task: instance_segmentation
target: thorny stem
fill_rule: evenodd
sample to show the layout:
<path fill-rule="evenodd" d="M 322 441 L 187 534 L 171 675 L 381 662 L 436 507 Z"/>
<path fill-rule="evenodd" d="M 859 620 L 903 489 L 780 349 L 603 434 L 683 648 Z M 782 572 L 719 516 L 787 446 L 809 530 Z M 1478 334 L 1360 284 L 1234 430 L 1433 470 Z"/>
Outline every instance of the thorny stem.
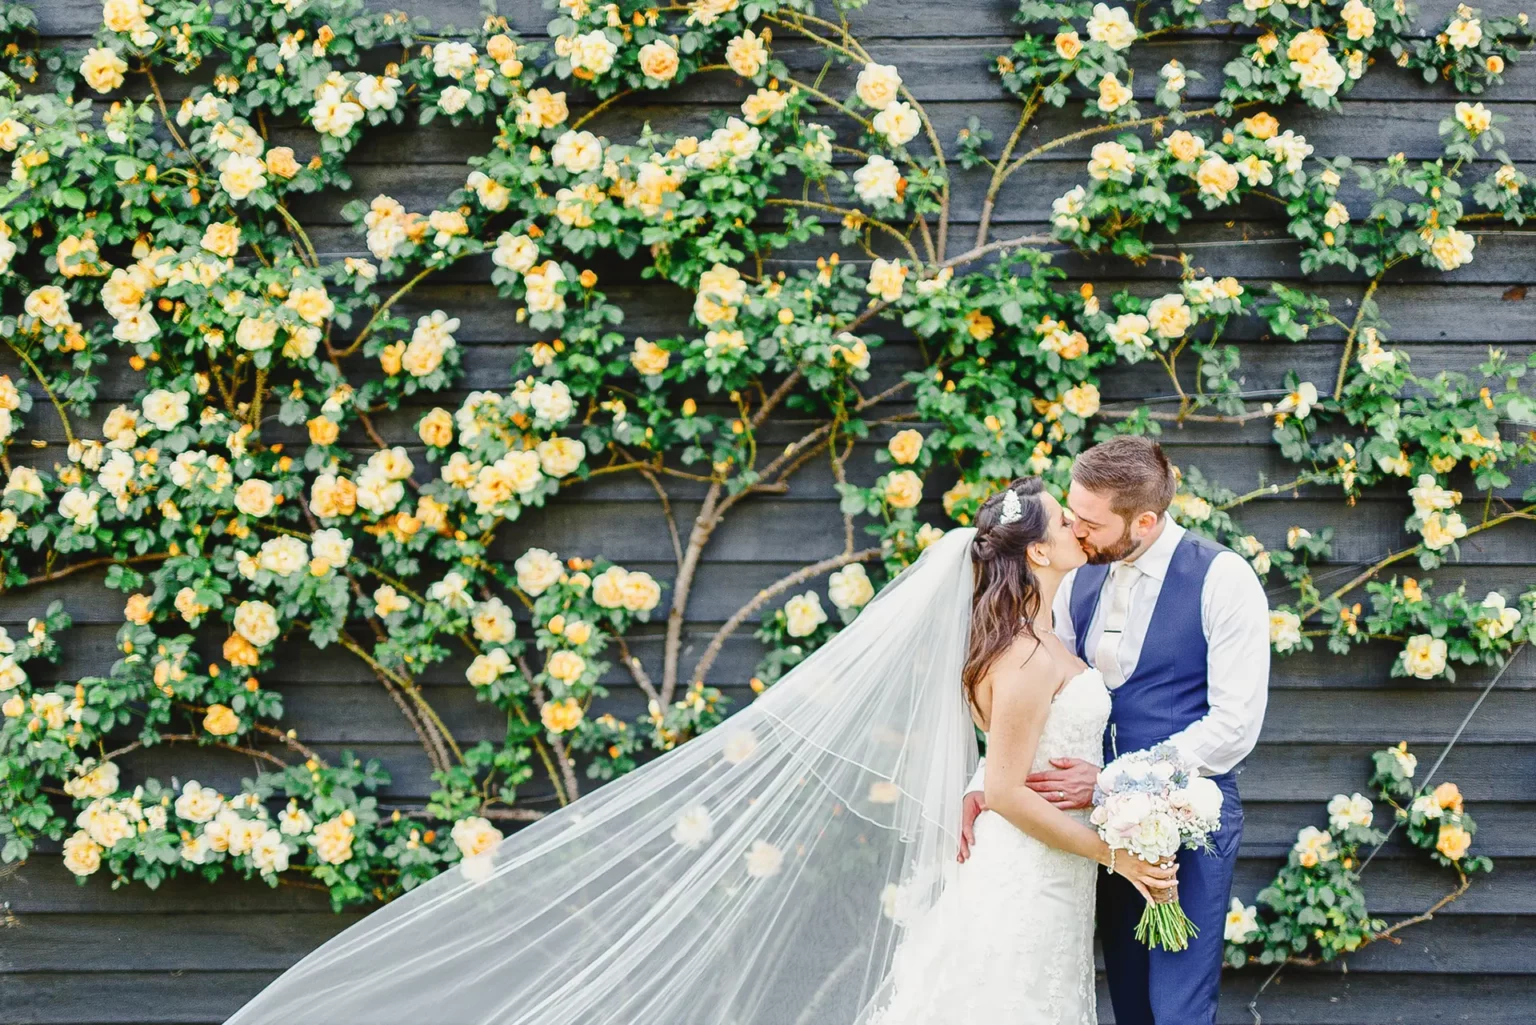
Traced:
<path fill-rule="evenodd" d="M 1375 293 L 1382 280 L 1384 272 L 1372 279 L 1357 308 L 1355 317 L 1347 332 L 1343 351 L 1337 373 L 1333 397 L 1337 402 L 1342 396 L 1348 369 L 1354 350 L 1356 337 L 1363 319 Z"/>
<path fill-rule="evenodd" d="M 46 376 L 28 352 L 16 343 L 14 336 L 8 336 L 6 340 L 8 345 L 29 368 L 58 413 L 67 442 L 72 445 L 77 441 L 72 431 L 70 420 L 64 406 L 50 385 Z"/>
<path fill-rule="evenodd" d="M 701 684 L 727 639 L 749 616 L 775 597 L 798 584 L 855 562 L 866 562 L 878 557 L 882 553 L 878 547 L 838 555 L 807 566 L 774 582 L 758 592 L 748 603 L 738 610 L 717 630 L 693 671 L 694 684 Z"/>

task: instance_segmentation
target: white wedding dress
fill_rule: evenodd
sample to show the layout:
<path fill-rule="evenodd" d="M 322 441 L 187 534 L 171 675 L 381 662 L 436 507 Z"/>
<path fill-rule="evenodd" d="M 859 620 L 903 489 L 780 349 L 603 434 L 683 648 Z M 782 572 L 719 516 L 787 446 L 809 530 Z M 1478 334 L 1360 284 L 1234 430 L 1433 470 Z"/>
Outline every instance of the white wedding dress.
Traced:
<path fill-rule="evenodd" d="M 1093 944 L 1097 865 L 1091 861 L 1048 846 L 1022 832 L 990 810 L 976 820 L 971 858 L 958 867 L 933 906 L 912 921 L 897 949 L 889 981 L 889 1002 L 870 1019 L 872 1025 L 1097 1025 Z M 1089 668 L 1070 679 L 1055 698 L 1037 749 L 1031 771 L 1046 771 L 1052 758 L 1077 758 L 1101 765 L 1103 737 L 1111 701 L 1099 670 Z M 1088 810 L 1067 812 L 1086 823 Z"/>

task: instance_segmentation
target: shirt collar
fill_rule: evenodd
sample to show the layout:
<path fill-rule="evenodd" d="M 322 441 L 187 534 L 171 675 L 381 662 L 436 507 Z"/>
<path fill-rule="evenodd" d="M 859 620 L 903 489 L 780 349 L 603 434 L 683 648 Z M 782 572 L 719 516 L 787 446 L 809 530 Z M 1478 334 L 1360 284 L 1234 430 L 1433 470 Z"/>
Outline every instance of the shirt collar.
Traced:
<path fill-rule="evenodd" d="M 1147 550 L 1134 561 L 1134 566 L 1149 577 L 1160 582 L 1164 579 L 1174 553 L 1184 535 L 1186 530 L 1165 513 L 1166 518 L 1160 535 Z"/>

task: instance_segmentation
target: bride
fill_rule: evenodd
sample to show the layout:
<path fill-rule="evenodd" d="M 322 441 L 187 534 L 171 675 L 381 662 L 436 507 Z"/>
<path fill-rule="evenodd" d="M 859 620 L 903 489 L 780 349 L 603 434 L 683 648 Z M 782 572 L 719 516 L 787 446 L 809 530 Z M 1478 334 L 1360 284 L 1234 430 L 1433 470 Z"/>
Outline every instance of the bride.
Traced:
<path fill-rule="evenodd" d="M 1099 761 L 1110 700 L 1102 682 L 1053 636 L 1051 600 L 1065 573 L 1085 561 L 1059 503 L 1034 479 L 1020 479 L 982 506 L 976 528 L 950 531 L 893 581 L 843 631 L 727 723 L 533 825 L 376 912 L 303 959 L 231 1018 L 228 1025 L 631 1025 L 637 1021 L 673 1025 L 1081 1025 L 1094 1022 L 1093 921 L 1096 865 L 1112 865 L 1109 851 L 1079 813 L 1059 811 L 1024 785 L 1026 775 L 1055 756 Z M 977 755 L 974 724 L 988 734 L 987 811 L 976 823 L 977 848 L 957 866 L 961 793 Z M 1150 898 L 1166 894 L 1174 871 L 1124 857 L 1112 866 Z"/>

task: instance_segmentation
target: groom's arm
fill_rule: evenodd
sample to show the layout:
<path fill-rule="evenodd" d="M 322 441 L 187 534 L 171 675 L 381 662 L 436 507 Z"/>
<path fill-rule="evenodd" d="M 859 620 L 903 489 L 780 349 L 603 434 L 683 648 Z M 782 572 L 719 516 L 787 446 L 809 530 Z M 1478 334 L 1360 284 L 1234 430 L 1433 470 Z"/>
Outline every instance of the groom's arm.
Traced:
<path fill-rule="evenodd" d="M 1227 772 L 1244 759 L 1255 746 L 1266 710 L 1270 662 L 1269 609 L 1262 583 L 1245 559 L 1233 552 L 1223 552 L 1212 562 L 1202 593 L 1202 615 L 1208 650 L 1209 713 L 1170 739 L 1185 755 L 1211 775 Z"/>

